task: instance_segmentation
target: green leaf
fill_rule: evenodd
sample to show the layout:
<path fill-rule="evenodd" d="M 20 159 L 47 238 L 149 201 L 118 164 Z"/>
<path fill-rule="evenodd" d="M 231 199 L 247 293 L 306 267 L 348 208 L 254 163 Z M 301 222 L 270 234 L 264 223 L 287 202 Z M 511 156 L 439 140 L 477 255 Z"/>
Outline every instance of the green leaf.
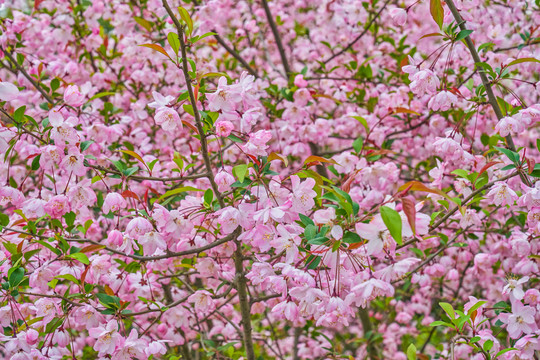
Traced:
<path fill-rule="evenodd" d="M 96 94 L 89 99 L 89 101 L 93 101 L 92 100 L 107 96 L 110 96 L 115 94 L 115 92 L 101 92 Z"/>
<path fill-rule="evenodd" d="M 417 358 L 416 354 L 417 350 L 414 344 L 411 343 L 408 347 L 407 350 L 407 359 L 410 360 L 416 360 Z"/>
<path fill-rule="evenodd" d="M 449 317 L 451 320 L 455 319 L 455 312 L 451 304 L 444 302 L 440 302 L 439 304 Z"/>
<path fill-rule="evenodd" d="M 300 220 L 305 226 L 310 225 L 314 225 L 314 223 L 312 219 L 303 214 L 299 214 Z"/>
<path fill-rule="evenodd" d="M 0 224 L 3 228 L 4 227 L 8 225 L 10 220 L 9 221 L 9 216 L 6 215 L 2 213 L 0 213 Z"/>
<path fill-rule="evenodd" d="M 441 2 L 441 0 L 430 0 L 430 12 L 432 16 L 432 17 L 439 27 L 441 30 L 443 25 L 444 17 L 444 11 Z"/>
<path fill-rule="evenodd" d="M 104 293 L 98 293 L 96 295 L 101 303 L 105 306 L 109 308 L 113 307 L 117 307 L 117 309 L 120 305 L 120 300 L 118 297 L 109 295 Z"/>
<path fill-rule="evenodd" d="M 60 275 L 53 277 L 56 279 L 64 279 L 72 282 L 78 285 L 79 284 L 79 280 L 74 277 L 73 275 L 69 274 L 62 274 L 64 275 Z"/>
<path fill-rule="evenodd" d="M 183 187 L 171 190 L 168 191 L 159 198 L 158 201 L 171 196 L 174 195 L 184 192 L 191 191 L 199 191 L 201 192 L 205 190 L 198 189 L 190 186 L 185 186 L 187 187 Z"/>
<path fill-rule="evenodd" d="M 343 242 L 351 244 L 363 242 L 360 236 L 354 232 L 346 231 L 343 236 Z"/>
<path fill-rule="evenodd" d="M 474 31 L 472 30 L 461 30 L 457 35 L 455 39 L 455 41 L 460 41 L 467 37 L 468 36 Z"/>
<path fill-rule="evenodd" d="M 37 155 L 39 156 L 34 157 L 31 164 L 31 169 L 34 170 L 34 171 L 39 169 L 40 167 L 40 160 L 41 154 Z"/>
<path fill-rule="evenodd" d="M 17 287 L 23 280 L 25 272 L 24 268 L 19 267 L 14 269 L 9 273 L 8 280 L 12 288 L 13 287 Z"/>
<path fill-rule="evenodd" d="M 471 314 L 476 310 L 483 305 L 487 303 L 487 301 L 479 301 L 473 305 L 467 312 L 467 314 Z"/>
<path fill-rule="evenodd" d="M 168 42 L 171 47 L 177 55 L 180 48 L 180 44 L 178 36 L 175 32 L 169 32 L 167 36 Z"/>
<path fill-rule="evenodd" d="M 443 321 L 435 321 L 428 325 L 433 327 L 436 326 L 445 326 L 450 328 L 454 328 L 455 327 L 451 324 Z"/>
<path fill-rule="evenodd" d="M 89 260 L 87 256 L 83 253 L 76 253 L 68 255 L 68 257 L 79 261 L 84 264 L 87 265 L 89 264 Z"/>
<path fill-rule="evenodd" d="M 193 22 L 189 13 L 186 9 L 182 7 L 178 7 L 179 12 L 182 19 L 187 24 L 188 30 L 186 33 L 188 36 L 192 33 L 193 29 Z"/>
<path fill-rule="evenodd" d="M 358 137 L 353 143 L 353 149 L 357 152 L 355 153 L 360 153 L 362 151 L 363 145 L 363 139 L 362 137 Z"/>
<path fill-rule="evenodd" d="M 138 24 L 148 31 L 151 32 L 152 30 L 152 24 L 148 21 L 140 17 L 134 17 L 134 19 L 137 23 Z"/>
<path fill-rule="evenodd" d="M 307 225 L 304 231 L 304 235 L 306 239 L 308 241 L 314 238 L 317 234 L 317 228 L 315 225 L 309 224 L 311 225 Z"/>
<path fill-rule="evenodd" d="M 248 165 L 246 164 L 241 164 L 236 166 L 234 166 L 232 171 L 233 175 L 235 175 L 239 182 L 243 182 L 247 174 L 248 169 Z"/>
<path fill-rule="evenodd" d="M 386 225 L 392 237 L 393 237 L 397 244 L 402 245 L 402 221 L 401 217 L 397 211 L 386 206 L 382 206 L 380 209 L 381 216 L 385 225 Z"/>
<path fill-rule="evenodd" d="M 504 349 L 500 351 L 495 355 L 494 359 L 497 359 L 499 356 L 504 354 L 510 351 L 513 351 L 518 349 L 511 347 L 513 348 L 510 348 Z"/>
<path fill-rule="evenodd" d="M 60 85 L 60 81 L 56 78 L 53 78 L 55 79 L 52 79 L 50 85 L 51 89 L 53 92 L 58 89 Z"/>
<path fill-rule="evenodd" d="M 492 350 L 490 349 L 493 347 L 494 343 L 491 339 L 487 339 L 482 348 L 486 351 Z"/>
<path fill-rule="evenodd" d="M 367 133 L 369 133 L 369 126 L 365 118 L 364 118 L 360 116 L 352 116 L 352 118 L 356 119 L 358 121 L 363 125 L 366 130 Z"/>
<path fill-rule="evenodd" d="M 76 215 L 73 211 L 67 213 L 63 216 L 66 222 L 66 225 L 69 227 L 73 226 L 75 221 Z"/>
<path fill-rule="evenodd" d="M 505 148 L 499 147 L 493 147 L 507 156 L 507 158 L 511 160 L 512 162 L 517 163 L 519 162 L 519 154 L 511 150 Z"/>
<path fill-rule="evenodd" d="M 514 60 L 507 65 L 508 67 L 514 65 L 527 62 L 535 62 L 540 63 L 540 60 L 539 60 L 535 58 L 520 58 L 522 59 L 518 59 Z"/>
<path fill-rule="evenodd" d="M 89 141 L 85 141 L 81 142 L 80 146 L 81 152 L 82 152 L 89 148 L 92 143 L 94 143 L 94 141 L 92 140 L 87 140 Z"/>

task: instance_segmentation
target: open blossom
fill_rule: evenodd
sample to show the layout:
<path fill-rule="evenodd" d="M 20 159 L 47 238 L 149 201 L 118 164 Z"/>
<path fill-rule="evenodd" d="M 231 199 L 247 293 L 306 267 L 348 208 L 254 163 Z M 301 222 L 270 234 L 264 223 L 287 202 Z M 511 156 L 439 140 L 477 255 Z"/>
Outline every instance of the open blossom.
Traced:
<path fill-rule="evenodd" d="M 215 125 L 216 133 L 218 136 L 225 137 L 229 136 L 234 128 L 234 126 L 230 121 L 222 120 L 221 121 L 217 121 Z"/>
<path fill-rule="evenodd" d="M 194 305 L 196 310 L 202 313 L 207 313 L 208 311 L 213 309 L 214 303 L 212 298 L 212 294 L 205 290 L 199 290 L 189 296 L 188 301 Z"/>
<path fill-rule="evenodd" d="M 511 279 L 513 278 L 508 279 L 508 281 L 507 285 L 503 288 L 503 294 L 509 294 L 511 299 L 514 300 L 522 300 L 525 294 L 523 290 L 523 284 L 525 284 L 529 279 L 529 277 L 525 276 L 525 277 L 518 279 Z"/>
<path fill-rule="evenodd" d="M 230 185 L 234 183 L 236 178 L 226 171 L 220 171 L 215 177 L 215 181 L 218 186 L 218 190 L 221 192 L 230 191 L 231 189 Z"/>
<path fill-rule="evenodd" d="M 65 89 L 64 94 L 64 102 L 69 105 L 74 107 L 78 107 L 84 104 L 85 100 L 85 96 L 80 92 L 78 86 L 74 85 L 70 85 Z"/>
<path fill-rule="evenodd" d="M 404 9 L 395 7 L 391 9 L 389 13 L 395 26 L 401 26 L 405 24 L 407 20 L 407 11 Z"/>
<path fill-rule="evenodd" d="M 260 130 L 256 132 L 249 135 L 249 140 L 246 144 L 242 146 L 243 151 L 244 151 L 248 154 L 256 156 L 266 156 L 267 154 L 266 150 L 269 146 L 267 143 L 271 140 L 272 136 L 270 131 L 264 130 Z"/>
<path fill-rule="evenodd" d="M 512 304 L 512 314 L 508 316 L 507 323 L 507 329 L 508 333 L 511 338 L 515 339 L 519 338 L 523 334 L 529 334 L 537 330 L 537 325 L 535 320 L 535 316 L 536 310 L 532 307 L 528 306 L 524 306 L 520 301 L 517 301 Z"/>
<path fill-rule="evenodd" d="M 16 86 L 11 83 L 7 82 L 0 82 L 0 101 L 9 101 L 13 100 L 17 98 L 19 94 L 19 90 Z"/>
<path fill-rule="evenodd" d="M 58 219 L 62 217 L 65 214 L 70 211 L 70 207 L 69 200 L 66 195 L 58 195 L 51 198 L 44 206 L 45 212 L 52 217 Z"/>
<path fill-rule="evenodd" d="M 451 105 L 457 103 L 457 97 L 452 92 L 448 91 L 442 91 L 433 96 L 429 101 L 428 106 L 434 111 L 446 111 L 450 109 Z"/>
<path fill-rule="evenodd" d="M 122 195 L 115 192 L 110 192 L 112 193 L 107 194 L 103 203 L 103 212 L 106 214 L 112 211 L 115 212 L 125 208 L 127 206 L 127 202 L 126 201 Z"/>
<path fill-rule="evenodd" d="M 97 327 L 89 330 L 89 335 L 92 337 L 98 339 L 94 345 L 94 349 L 99 352 L 99 355 L 102 356 L 106 354 L 112 354 L 115 350 L 117 344 L 121 336 L 118 332 L 118 324 L 115 320 L 111 320 L 104 326 Z"/>
<path fill-rule="evenodd" d="M 241 101 L 242 97 L 237 86 L 232 85 L 228 86 L 226 77 L 221 77 L 218 81 L 218 87 L 216 91 L 217 92 L 206 94 L 209 103 L 208 108 L 212 111 L 220 111 L 227 112 L 235 110 L 238 103 Z"/>
<path fill-rule="evenodd" d="M 507 183 L 503 182 L 496 182 L 493 187 L 487 195 L 488 197 L 492 197 L 495 205 L 513 205 L 518 198 L 517 194 L 511 189 Z"/>
<path fill-rule="evenodd" d="M 175 99 L 174 97 L 170 95 L 166 96 L 161 95 L 159 92 L 153 91 L 152 93 L 154 100 L 155 101 L 150 103 L 147 105 L 151 108 L 158 109 L 165 107 L 166 107 Z"/>
<path fill-rule="evenodd" d="M 142 358 L 146 347 L 145 341 L 139 338 L 138 334 L 136 329 L 132 329 L 128 337 L 125 339 L 121 337 L 119 339 L 120 341 L 118 346 L 118 350 L 112 355 L 112 360 L 130 360 L 136 358 Z"/>
<path fill-rule="evenodd" d="M 182 129 L 182 123 L 179 115 L 174 109 L 166 107 L 161 107 L 157 112 L 154 117 L 156 124 L 161 126 L 165 131 L 170 132 L 175 131 L 178 127 Z"/>
<path fill-rule="evenodd" d="M 421 70 L 410 76 L 410 80 L 412 81 L 409 86 L 412 92 L 417 95 L 423 95 L 426 93 L 435 93 L 440 84 L 439 78 L 437 76 L 434 72 L 428 69 L 424 69 L 426 70 Z"/>
<path fill-rule="evenodd" d="M 499 120 L 495 127 L 495 131 L 496 131 L 502 136 L 507 136 L 511 134 L 514 134 L 522 132 L 525 129 L 522 123 L 518 119 L 514 117 L 506 116 Z"/>
<path fill-rule="evenodd" d="M 86 173 L 86 168 L 84 165 L 84 156 L 80 152 L 78 148 L 73 146 L 69 149 L 68 153 L 64 158 L 61 163 L 62 168 L 68 172 L 78 176 L 84 176 Z"/>

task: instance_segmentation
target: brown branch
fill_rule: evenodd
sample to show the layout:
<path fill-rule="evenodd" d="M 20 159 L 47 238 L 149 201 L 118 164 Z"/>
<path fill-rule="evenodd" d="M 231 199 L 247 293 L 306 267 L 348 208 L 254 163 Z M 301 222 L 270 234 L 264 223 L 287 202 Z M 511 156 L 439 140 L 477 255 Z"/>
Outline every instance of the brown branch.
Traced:
<path fill-rule="evenodd" d="M 371 20 L 365 27 L 363 31 L 351 42 L 344 48 L 340 51 L 338 53 L 334 54 L 327 59 L 322 61 L 323 64 L 326 64 L 332 60 L 340 56 L 350 49 L 368 32 L 370 27 L 378 18 L 390 2 L 392 0 L 386 0 L 386 1 L 381 8 Z M 322 68 L 322 64 L 316 71 L 316 72 L 321 70 Z"/>
<path fill-rule="evenodd" d="M 214 36 L 218 43 L 230 54 L 239 62 L 242 64 L 242 65 L 249 73 L 257 78 L 259 78 L 259 77 L 255 70 L 249 65 L 245 59 L 241 57 L 239 53 L 237 52 L 232 48 L 218 35 L 216 30 L 211 30 L 216 33 Z"/>
<path fill-rule="evenodd" d="M 275 22 L 272 14 L 268 5 L 267 0 L 261 0 L 265 13 L 276 43 L 287 78 L 291 75 L 291 71 L 281 39 L 277 26 Z"/>
<path fill-rule="evenodd" d="M 484 68 L 480 67 L 478 70 L 482 83 L 485 88 L 489 103 L 493 109 L 499 121 L 504 117 L 498 103 L 491 86 L 491 83 L 488 79 Z M 454 0 L 448 0 L 446 3 L 450 10 L 454 18 L 459 25 L 462 32 L 467 30 L 465 23 L 453 1 Z M 482 62 L 475 47 L 470 35 L 467 35 L 464 39 L 475 64 Z M 517 152 L 512 136 L 510 134 L 505 137 L 507 143 L 507 147 L 512 151 Z M 519 174 L 522 181 L 528 186 L 532 186 L 527 175 L 520 171 Z"/>
<path fill-rule="evenodd" d="M 207 171 L 207 176 L 216 197 L 221 207 L 224 208 L 225 204 L 221 194 L 215 181 L 208 151 L 206 135 L 203 128 L 197 105 L 197 100 L 195 97 L 191 82 L 192 80 L 189 75 L 189 68 L 187 56 L 187 49 L 184 38 L 184 26 L 179 21 L 174 14 L 167 2 L 167 0 L 162 0 L 162 4 L 171 18 L 177 30 L 182 56 L 182 68 L 190 100 L 192 107 L 196 125 L 199 134 L 201 146 L 201 152 Z"/>

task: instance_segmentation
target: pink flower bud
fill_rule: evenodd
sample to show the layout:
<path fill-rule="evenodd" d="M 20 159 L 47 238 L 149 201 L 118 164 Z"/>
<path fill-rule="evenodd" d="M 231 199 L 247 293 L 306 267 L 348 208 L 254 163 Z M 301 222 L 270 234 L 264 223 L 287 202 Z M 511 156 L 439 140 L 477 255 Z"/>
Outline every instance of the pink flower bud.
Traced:
<path fill-rule="evenodd" d="M 304 79 L 303 74 L 297 74 L 294 80 L 294 85 L 300 88 L 303 88 L 307 86 L 308 84 L 309 83 L 305 80 Z"/>
<path fill-rule="evenodd" d="M 124 208 L 128 205 L 126 201 L 122 195 L 117 193 L 109 193 L 106 197 L 103 204 L 103 212 L 106 214 L 112 211 L 114 212 Z"/>
<path fill-rule="evenodd" d="M 29 329 L 26 333 L 25 335 L 25 339 L 28 344 L 30 345 L 34 345 L 37 341 L 39 337 L 39 332 L 33 329 Z"/>
<path fill-rule="evenodd" d="M 65 103 L 71 106 L 78 107 L 85 103 L 84 102 L 85 97 L 84 95 L 80 93 L 79 88 L 75 85 L 69 85 L 65 90 L 64 95 L 64 99 Z"/>
<path fill-rule="evenodd" d="M 390 10 L 390 17 L 392 18 L 393 24 L 397 26 L 401 26 L 405 24 L 407 20 L 407 13 L 405 9 L 399 8 L 398 9 L 397 7 Z"/>
<path fill-rule="evenodd" d="M 121 246 L 123 243 L 123 235 L 120 231 L 116 230 L 113 230 L 108 233 L 107 242 L 111 245 Z"/>

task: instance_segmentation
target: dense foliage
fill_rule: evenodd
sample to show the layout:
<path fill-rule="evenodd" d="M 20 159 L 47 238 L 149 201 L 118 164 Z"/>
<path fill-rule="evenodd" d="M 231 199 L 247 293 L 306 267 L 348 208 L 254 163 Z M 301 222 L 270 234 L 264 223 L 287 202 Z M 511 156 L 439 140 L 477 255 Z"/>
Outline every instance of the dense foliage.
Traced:
<path fill-rule="evenodd" d="M 536 0 L 365 0 L 9 0 L 0 5 L 0 326 L 0 357 L 8 359 L 410 359 L 540 359 L 540 241 L 540 2 Z"/>

